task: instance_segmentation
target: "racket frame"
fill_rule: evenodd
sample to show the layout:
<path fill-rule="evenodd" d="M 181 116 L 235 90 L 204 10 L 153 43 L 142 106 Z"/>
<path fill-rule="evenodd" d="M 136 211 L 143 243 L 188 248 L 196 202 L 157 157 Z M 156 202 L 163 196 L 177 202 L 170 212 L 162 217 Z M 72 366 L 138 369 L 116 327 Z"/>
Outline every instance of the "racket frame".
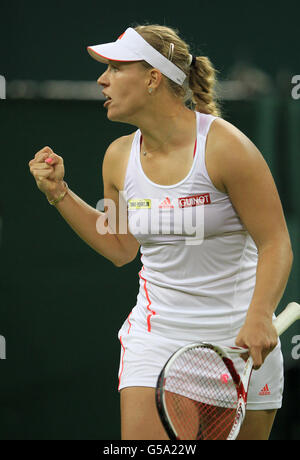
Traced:
<path fill-rule="evenodd" d="M 226 440 L 235 440 L 239 432 L 246 413 L 247 397 L 249 384 L 253 368 L 253 359 L 249 357 L 245 365 L 241 377 L 237 372 L 230 355 L 234 353 L 241 355 L 243 353 L 247 352 L 247 349 L 238 347 L 231 347 L 221 346 L 204 342 L 199 342 L 186 345 L 173 353 L 163 368 L 158 378 L 155 395 L 157 408 L 164 427 L 171 440 L 180 440 L 173 424 L 167 410 L 165 396 L 165 383 L 166 375 L 173 362 L 183 353 L 187 350 L 192 348 L 201 347 L 211 348 L 220 356 L 231 375 L 236 386 L 238 397 L 238 403 L 236 413 L 235 421 L 229 434 Z M 295 321 L 300 319 L 300 305 L 295 302 L 291 302 L 286 307 L 278 316 L 273 323 L 278 335 L 279 336 L 285 332 Z"/>
<path fill-rule="evenodd" d="M 181 440 L 177 432 L 168 413 L 165 396 L 165 385 L 166 375 L 176 359 L 182 354 L 189 350 L 196 348 L 200 348 L 211 349 L 219 355 L 231 376 L 237 392 L 237 404 L 235 422 L 227 439 L 235 440 L 246 413 L 247 393 L 252 370 L 253 363 L 251 358 L 248 359 L 243 370 L 242 376 L 237 372 L 233 361 L 230 355 L 240 355 L 247 352 L 247 349 L 239 347 L 231 347 L 221 346 L 205 342 L 197 342 L 185 346 L 176 351 L 169 359 L 159 375 L 156 390 L 156 404 L 164 427 L 171 440 Z"/>

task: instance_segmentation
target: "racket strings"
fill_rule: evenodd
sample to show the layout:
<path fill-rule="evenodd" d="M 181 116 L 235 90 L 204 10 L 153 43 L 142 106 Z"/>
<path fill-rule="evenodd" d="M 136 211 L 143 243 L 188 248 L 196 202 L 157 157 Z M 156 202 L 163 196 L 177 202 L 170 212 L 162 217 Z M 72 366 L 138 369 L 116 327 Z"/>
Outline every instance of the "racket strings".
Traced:
<path fill-rule="evenodd" d="M 197 439 L 201 440 L 216 439 L 227 439 L 235 419 L 238 400 L 236 386 L 232 378 L 231 373 L 221 358 L 214 350 L 207 348 L 193 348 L 180 355 L 174 362 L 166 376 L 165 385 L 165 402 L 168 413 L 179 439 Z"/>

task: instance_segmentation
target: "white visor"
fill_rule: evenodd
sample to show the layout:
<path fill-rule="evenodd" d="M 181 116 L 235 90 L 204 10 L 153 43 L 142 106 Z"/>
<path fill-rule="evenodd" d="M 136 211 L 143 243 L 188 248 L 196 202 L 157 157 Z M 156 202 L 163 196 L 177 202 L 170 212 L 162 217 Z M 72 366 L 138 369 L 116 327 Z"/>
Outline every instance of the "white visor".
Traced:
<path fill-rule="evenodd" d="M 182 85 L 186 78 L 186 74 L 174 64 L 154 48 L 138 33 L 133 28 L 129 28 L 114 42 L 87 47 L 89 54 L 95 59 L 100 62 L 108 64 L 109 60 L 122 62 L 145 61 L 155 68 L 161 71 L 161 73 L 176 83 Z"/>

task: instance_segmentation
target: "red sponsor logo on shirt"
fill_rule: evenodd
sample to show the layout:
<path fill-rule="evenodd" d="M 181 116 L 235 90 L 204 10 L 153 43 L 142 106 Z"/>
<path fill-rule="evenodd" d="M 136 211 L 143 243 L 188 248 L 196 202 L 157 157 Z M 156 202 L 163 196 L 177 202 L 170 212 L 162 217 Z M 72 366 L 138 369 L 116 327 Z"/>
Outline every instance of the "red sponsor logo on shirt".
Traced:
<path fill-rule="evenodd" d="M 201 194 L 188 197 L 180 198 L 178 200 L 179 206 L 180 208 L 197 206 L 202 205 L 211 204 L 210 193 L 203 193 L 205 194 Z"/>
<path fill-rule="evenodd" d="M 169 209 L 174 208 L 174 207 L 171 202 L 169 198 L 167 197 L 159 206 L 160 209 Z"/>

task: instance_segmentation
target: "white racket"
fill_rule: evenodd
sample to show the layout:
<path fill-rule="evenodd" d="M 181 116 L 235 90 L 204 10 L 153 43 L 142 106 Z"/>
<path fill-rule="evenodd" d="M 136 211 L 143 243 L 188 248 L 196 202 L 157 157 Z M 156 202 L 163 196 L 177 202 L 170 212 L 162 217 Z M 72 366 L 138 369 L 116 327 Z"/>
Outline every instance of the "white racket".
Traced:
<path fill-rule="evenodd" d="M 156 389 L 156 402 L 159 415 L 168 435 L 171 440 L 233 440 L 237 438 L 246 413 L 247 393 L 253 366 L 253 358 L 249 357 L 240 375 L 237 371 L 233 361 L 235 355 L 245 353 L 245 348 L 233 347 L 226 347 L 202 342 L 188 345 L 181 348 L 174 353 L 165 365 L 159 376 Z M 300 305 L 292 301 L 273 323 L 279 336 L 300 317 Z"/>

